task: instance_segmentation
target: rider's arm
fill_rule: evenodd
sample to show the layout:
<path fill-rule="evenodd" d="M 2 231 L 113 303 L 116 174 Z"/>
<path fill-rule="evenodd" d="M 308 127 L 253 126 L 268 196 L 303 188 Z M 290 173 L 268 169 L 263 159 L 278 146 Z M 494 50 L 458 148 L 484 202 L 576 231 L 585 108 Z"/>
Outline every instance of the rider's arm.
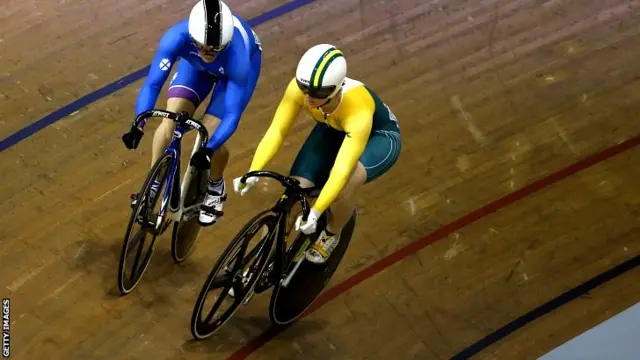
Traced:
<path fill-rule="evenodd" d="M 152 62 L 146 79 L 138 95 L 135 108 L 136 116 L 145 111 L 150 110 L 154 107 L 160 92 L 164 84 L 167 79 L 176 60 L 183 40 L 178 34 L 175 27 L 169 29 L 160 40 L 155 56 Z"/>
<path fill-rule="evenodd" d="M 254 157 L 251 164 L 250 171 L 262 170 L 273 157 L 282 145 L 294 122 L 302 106 L 303 96 L 294 79 L 289 84 L 274 116 L 272 123 L 257 147 Z"/>
<path fill-rule="evenodd" d="M 243 45 L 241 41 L 233 43 L 234 47 L 228 50 L 230 51 L 226 69 L 227 73 L 227 80 L 226 91 L 224 101 L 224 112 L 220 121 L 221 121 L 209 140 L 207 147 L 215 151 L 230 138 L 237 128 L 243 111 L 243 99 L 247 93 L 254 90 L 248 88 L 249 76 L 251 69 L 250 63 Z"/>
<path fill-rule="evenodd" d="M 371 131 L 373 115 L 375 110 L 375 104 L 369 94 L 363 95 L 355 99 L 351 99 L 352 104 L 357 104 L 357 109 L 351 114 L 343 120 L 343 128 L 346 134 L 336 158 L 328 179 L 321 191 L 318 198 L 313 207 L 319 214 L 323 213 L 336 199 L 348 181 L 356 166 L 367 144 Z M 351 91 L 357 92 L 360 89 L 355 89 Z"/>

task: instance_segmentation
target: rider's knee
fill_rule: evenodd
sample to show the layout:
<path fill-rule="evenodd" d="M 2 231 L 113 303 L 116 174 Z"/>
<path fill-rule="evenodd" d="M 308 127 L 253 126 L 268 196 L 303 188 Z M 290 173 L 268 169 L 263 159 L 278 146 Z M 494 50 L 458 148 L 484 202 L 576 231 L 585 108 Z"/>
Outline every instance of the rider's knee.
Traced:
<path fill-rule="evenodd" d="M 176 126 L 175 122 L 169 119 L 164 118 L 158 127 L 155 132 L 156 136 L 161 136 L 166 139 L 171 139 L 172 136 Z"/>
<path fill-rule="evenodd" d="M 312 181 L 300 176 L 293 176 L 293 178 L 297 179 L 300 183 L 300 187 L 305 188 L 312 188 L 314 187 L 314 183 Z"/>
<path fill-rule="evenodd" d="M 356 192 L 350 189 L 343 189 L 338 195 L 334 201 L 334 205 L 347 205 L 351 203 L 354 197 L 354 193 Z"/>
<path fill-rule="evenodd" d="M 367 175 L 366 170 L 362 164 L 363 163 L 358 162 L 357 166 L 353 170 L 349 179 L 346 185 L 338 195 L 335 201 L 341 203 L 350 203 L 355 196 L 357 191 L 361 186 L 365 184 L 367 179 Z"/>
<path fill-rule="evenodd" d="M 215 116 L 208 114 L 207 114 L 203 116 L 202 122 L 205 127 L 209 132 L 211 135 L 215 131 L 219 124 L 220 124 L 221 120 Z"/>
<path fill-rule="evenodd" d="M 194 103 L 187 99 L 183 98 L 172 97 L 167 100 L 167 105 L 166 107 L 168 111 L 180 113 L 178 112 L 187 112 L 189 116 L 192 116 L 195 111 L 196 107 Z"/>
<path fill-rule="evenodd" d="M 228 158 L 230 153 L 226 145 L 224 144 L 223 144 L 215 151 L 214 156 L 214 157 L 219 158 Z"/>
<path fill-rule="evenodd" d="M 178 98 L 174 97 L 168 99 L 166 108 L 169 111 L 178 113 L 183 112 L 187 112 L 189 116 L 192 116 L 195 111 L 196 106 L 190 100 L 183 98 Z M 164 118 L 156 130 L 156 134 L 163 137 L 168 140 L 172 138 L 174 132 L 176 127 L 176 123 L 173 120 Z"/>

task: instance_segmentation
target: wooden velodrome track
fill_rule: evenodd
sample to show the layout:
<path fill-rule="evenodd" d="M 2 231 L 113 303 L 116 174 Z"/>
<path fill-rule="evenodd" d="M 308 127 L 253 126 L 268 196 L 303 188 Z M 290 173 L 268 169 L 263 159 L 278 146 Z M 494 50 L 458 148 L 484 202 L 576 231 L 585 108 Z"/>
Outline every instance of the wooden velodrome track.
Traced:
<path fill-rule="evenodd" d="M 256 93 L 229 145 L 233 155 L 226 173 L 227 184 L 244 172 L 301 54 L 311 45 L 328 41 L 343 48 L 349 62 L 349 75 L 373 87 L 399 116 L 404 150 L 392 171 L 361 191 L 359 220 L 352 244 L 328 291 L 311 314 L 281 334 L 264 333 L 268 326 L 266 293 L 244 308 L 216 335 L 202 343 L 191 340 L 188 328 L 192 307 L 205 276 L 226 243 L 257 210 L 272 203 L 280 189 L 271 181 L 249 196 L 229 195 L 224 222 L 203 231 L 191 259 L 175 266 L 169 257 L 169 234 L 164 236 L 142 281 L 132 294 L 120 298 L 116 289 L 117 259 L 129 213 L 128 195 L 139 188 L 148 170 L 152 132 L 157 123 L 150 123 L 138 152 L 126 151 L 119 137 L 128 128 L 141 78 L 164 29 L 186 16 L 193 2 L 164 0 L 70 1 L 3 0 L 0 13 L 0 134 L 2 139 L 0 205 L 0 295 L 11 299 L 11 357 L 17 359 L 238 359 L 248 355 L 252 359 L 442 359 L 475 355 L 481 359 L 533 359 L 639 301 L 640 207 L 640 74 L 637 55 L 640 51 L 640 0 L 569 1 L 515 0 L 327 0 L 286 2 L 282 0 L 228 0 L 234 12 L 253 20 L 264 44 L 264 65 Z M 313 123 L 302 118 L 272 168 L 285 172 Z"/>

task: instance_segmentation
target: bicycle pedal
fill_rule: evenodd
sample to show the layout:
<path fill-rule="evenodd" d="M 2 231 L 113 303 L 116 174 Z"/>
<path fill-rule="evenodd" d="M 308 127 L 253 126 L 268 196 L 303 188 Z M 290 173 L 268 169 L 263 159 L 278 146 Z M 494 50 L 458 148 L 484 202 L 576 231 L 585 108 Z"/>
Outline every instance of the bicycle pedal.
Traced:
<path fill-rule="evenodd" d="M 210 208 L 206 208 L 205 210 L 211 213 L 218 218 L 222 217 L 224 215 L 224 211 L 220 211 Z"/>
<path fill-rule="evenodd" d="M 220 210 L 217 210 L 213 207 L 212 206 L 200 205 L 199 210 L 203 210 L 212 214 L 217 217 L 221 217 L 224 215 L 224 211 Z"/>

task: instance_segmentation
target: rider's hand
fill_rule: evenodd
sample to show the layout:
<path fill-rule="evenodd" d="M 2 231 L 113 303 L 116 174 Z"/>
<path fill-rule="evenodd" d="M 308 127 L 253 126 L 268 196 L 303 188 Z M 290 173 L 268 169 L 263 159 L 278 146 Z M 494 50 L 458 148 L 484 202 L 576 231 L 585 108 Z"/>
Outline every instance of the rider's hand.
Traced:
<path fill-rule="evenodd" d="M 206 170 L 210 169 L 211 165 L 211 159 L 213 154 L 213 150 L 207 147 L 203 147 L 198 150 L 191 158 L 190 164 L 200 170 Z"/>
<path fill-rule="evenodd" d="M 310 211 L 306 222 L 302 221 L 303 214 L 299 215 L 296 221 L 295 225 L 296 231 L 300 231 L 307 235 L 315 233 L 320 215 L 316 209 L 312 208 Z"/>
<path fill-rule="evenodd" d="M 234 190 L 236 193 L 240 193 L 241 195 L 242 196 L 248 192 L 252 186 L 256 184 L 260 178 L 256 177 L 249 177 L 247 178 L 245 183 L 241 183 L 241 181 L 242 177 L 238 177 L 233 180 Z"/>
<path fill-rule="evenodd" d="M 139 146 L 140 141 L 144 134 L 143 130 L 142 130 L 134 125 L 132 125 L 130 131 L 122 135 L 122 140 L 125 145 L 128 149 L 135 149 Z"/>

